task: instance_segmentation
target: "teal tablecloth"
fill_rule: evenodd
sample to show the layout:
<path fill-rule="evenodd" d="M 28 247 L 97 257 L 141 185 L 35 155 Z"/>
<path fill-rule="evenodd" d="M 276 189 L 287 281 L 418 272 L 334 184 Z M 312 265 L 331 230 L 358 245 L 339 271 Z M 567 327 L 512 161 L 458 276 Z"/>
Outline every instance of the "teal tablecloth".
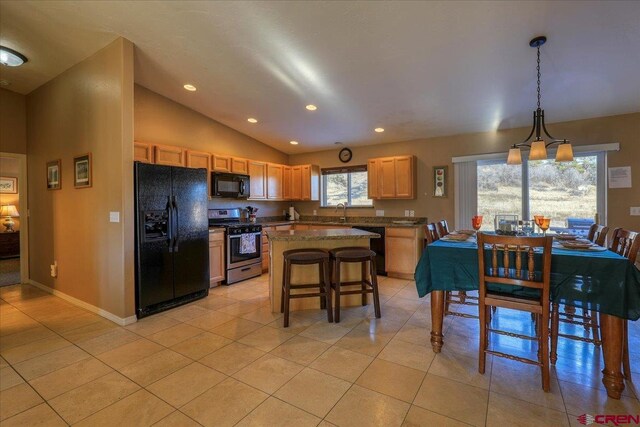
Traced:
<path fill-rule="evenodd" d="M 640 317 L 640 271 L 627 259 L 610 251 L 596 252 L 578 251 L 554 248 L 552 253 L 551 296 L 552 301 L 586 309 L 593 309 L 599 312 L 637 321 Z M 477 246 L 475 241 L 462 243 L 438 241 L 426 247 L 416 268 L 415 278 L 418 295 L 422 297 L 435 290 L 478 290 L 478 267 Z"/>

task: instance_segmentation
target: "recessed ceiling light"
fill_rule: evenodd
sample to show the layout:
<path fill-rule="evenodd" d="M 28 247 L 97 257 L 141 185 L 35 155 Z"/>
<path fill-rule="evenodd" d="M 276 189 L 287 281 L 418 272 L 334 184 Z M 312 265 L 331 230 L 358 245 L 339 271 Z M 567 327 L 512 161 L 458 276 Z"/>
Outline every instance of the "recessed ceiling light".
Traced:
<path fill-rule="evenodd" d="M 310 104 L 305 107 L 305 108 L 310 111 L 314 111 L 318 108 L 315 105 L 311 104 Z"/>
<path fill-rule="evenodd" d="M 384 128 L 378 127 L 379 128 L 375 128 L 374 131 L 378 133 L 380 133 L 384 132 Z"/>
<path fill-rule="evenodd" d="M 197 88 L 193 85 L 189 84 L 185 84 L 184 87 L 186 90 L 191 91 L 192 91 L 192 92 L 197 90 Z"/>
<path fill-rule="evenodd" d="M 297 145 L 300 144 L 296 141 L 290 141 L 290 144 L 293 145 Z"/>
<path fill-rule="evenodd" d="M 6 66 L 15 67 L 19 66 L 28 61 L 27 57 L 18 52 L 14 50 L 4 46 L 0 46 L 0 63 Z"/>
<path fill-rule="evenodd" d="M 258 122 L 258 120 L 254 118 L 248 118 L 247 121 L 254 124 Z"/>

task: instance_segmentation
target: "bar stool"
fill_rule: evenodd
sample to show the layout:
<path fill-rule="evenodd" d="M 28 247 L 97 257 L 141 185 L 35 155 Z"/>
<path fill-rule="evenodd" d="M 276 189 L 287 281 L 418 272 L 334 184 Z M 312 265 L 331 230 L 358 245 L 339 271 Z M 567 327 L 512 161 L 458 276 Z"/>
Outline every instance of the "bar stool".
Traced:
<path fill-rule="evenodd" d="M 334 322 L 340 323 L 340 301 L 341 295 L 362 294 L 362 306 L 367 306 L 367 294 L 372 292 L 373 296 L 375 313 L 376 318 L 380 318 L 381 314 L 377 278 L 376 265 L 375 261 L 376 253 L 368 248 L 364 247 L 343 247 L 330 250 L 333 275 L 333 279 L 331 285 L 335 292 L 335 311 Z M 361 276 L 360 280 L 345 282 L 341 281 L 341 263 L 361 263 Z M 353 286 L 360 285 L 360 289 L 342 291 L 342 286 Z M 367 281 L 367 262 L 369 263 L 370 279 Z"/>
<path fill-rule="evenodd" d="M 281 313 L 284 313 L 284 327 L 289 327 L 289 302 L 291 298 L 320 297 L 321 305 L 322 309 L 327 309 L 328 322 L 333 322 L 333 315 L 331 303 L 331 287 L 329 275 L 330 265 L 330 257 L 328 251 L 321 249 L 311 249 L 298 249 L 288 250 L 283 253 L 283 273 L 281 299 Z M 313 265 L 317 264 L 319 268 L 319 283 L 291 285 L 291 273 L 293 265 Z M 300 293 L 292 294 L 290 290 L 303 289 L 309 289 L 312 288 L 318 288 L 320 292 L 308 293 Z"/>

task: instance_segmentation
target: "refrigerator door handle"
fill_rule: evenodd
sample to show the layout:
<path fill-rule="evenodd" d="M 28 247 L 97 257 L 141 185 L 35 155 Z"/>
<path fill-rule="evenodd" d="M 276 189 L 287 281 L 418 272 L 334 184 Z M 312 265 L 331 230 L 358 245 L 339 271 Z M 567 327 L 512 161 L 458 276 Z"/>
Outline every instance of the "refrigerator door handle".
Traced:
<path fill-rule="evenodd" d="M 173 212 L 169 195 L 167 199 L 166 209 L 168 213 L 167 230 L 167 241 L 169 252 L 173 252 Z"/>
<path fill-rule="evenodd" d="M 179 214 L 178 207 L 175 196 L 172 197 L 172 202 L 174 214 L 175 228 L 174 237 L 173 252 L 178 252 L 179 248 L 178 244 L 179 238 L 179 233 L 178 229 L 179 225 L 178 223 L 179 219 Z"/>

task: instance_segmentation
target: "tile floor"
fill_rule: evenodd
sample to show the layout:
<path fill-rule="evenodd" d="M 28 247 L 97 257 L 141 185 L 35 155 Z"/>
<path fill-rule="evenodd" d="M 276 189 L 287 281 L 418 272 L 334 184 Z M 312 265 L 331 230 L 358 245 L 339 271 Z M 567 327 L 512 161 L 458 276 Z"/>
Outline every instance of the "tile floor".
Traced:
<path fill-rule="evenodd" d="M 383 319 L 374 320 L 370 306 L 346 309 L 341 324 L 327 324 L 325 314 L 318 310 L 293 313 L 290 328 L 283 328 L 280 314 L 270 313 L 266 277 L 212 290 L 208 298 L 143 320 L 124 328 L 28 285 L 0 288 L 0 422 L 3 426 L 26 425 L 100 425 L 215 426 L 237 425 L 348 426 L 579 425 L 575 416 L 585 413 L 639 414 L 640 406 L 633 384 L 629 383 L 621 401 L 608 399 L 599 378 L 603 356 L 591 345 L 561 339 L 558 366 L 552 370 L 552 392 L 542 393 L 538 368 L 503 359 L 489 359 L 486 375 L 477 373 L 477 324 L 476 320 L 453 317 L 445 319 L 445 348 L 436 356 L 429 346 L 430 316 L 428 298 L 417 299 L 413 282 L 384 278 L 380 281 Z M 531 356 L 536 352 L 530 343 L 501 336 L 493 340 L 494 348 Z M 496 320 L 502 327 L 531 330 L 530 320 L 514 312 L 499 310 Z M 637 380 L 640 376 L 640 322 L 631 322 L 632 366 Z"/>

